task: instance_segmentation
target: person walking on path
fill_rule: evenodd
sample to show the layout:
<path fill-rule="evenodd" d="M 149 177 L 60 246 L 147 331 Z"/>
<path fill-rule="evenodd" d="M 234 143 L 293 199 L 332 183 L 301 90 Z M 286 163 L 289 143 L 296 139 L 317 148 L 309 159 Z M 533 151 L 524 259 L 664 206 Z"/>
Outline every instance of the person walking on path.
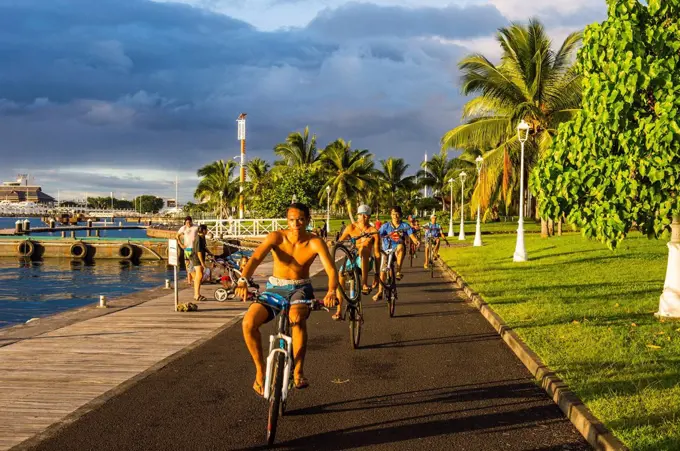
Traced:
<path fill-rule="evenodd" d="M 324 304 L 328 307 L 334 307 L 337 302 L 338 275 L 325 241 L 306 230 L 310 220 L 309 208 L 305 204 L 293 203 L 288 208 L 287 215 L 288 229 L 271 232 L 254 252 L 245 267 L 237 284 L 236 295 L 245 302 L 248 296 L 248 281 L 271 250 L 273 257 L 273 273 L 266 286 L 266 291 L 280 295 L 291 301 L 315 299 L 310 277 L 310 267 L 318 255 L 329 279 L 328 291 L 324 298 Z M 272 307 L 255 301 L 251 304 L 243 319 L 242 327 L 245 342 L 255 365 L 256 373 L 253 389 L 258 395 L 263 396 L 264 390 L 264 357 L 262 349 L 260 327 L 276 317 L 276 313 Z M 303 367 L 307 344 L 307 319 L 310 314 L 309 306 L 303 304 L 292 305 L 289 313 L 294 355 L 294 384 L 297 389 L 307 388 L 309 384 L 304 375 Z"/>
<path fill-rule="evenodd" d="M 391 221 L 383 224 L 379 230 L 379 235 L 382 239 L 382 249 L 386 250 L 396 246 L 396 279 L 401 280 L 403 276 L 401 271 L 404 258 L 405 257 L 404 244 L 408 236 L 417 248 L 420 244 L 411 227 L 407 222 L 402 221 L 402 211 L 400 206 L 393 206 L 391 209 Z M 371 299 L 377 301 L 383 299 L 383 287 L 380 283 L 377 294 Z M 385 275 L 381 266 L 380 277 L 384 282 Z M 387 265 L 386 259 L 382 259 L 381 265 Z"/>
<path fill-rule="evenodd" d="M 185 265 L 187 272 L 187 282 L 190 287 L 192 283 L 193 265 L 191 260 L 191 256 L 195 239 L 198 232 L 198 226 L 193 225 L 192 216 L 185 216 L 184 225 L 178 230 L 176 238 L 179 246 L 184 251 Z"/>
<path fill-rule="evenodd" d="M 207 248 L 206 236 L 207 232 L 207 227 L 205 224 L 201 224 L 198 228 L 198 232 L 192 247 L 193 249 L 191 257 L 195 272 L 194 277 L 194 301 L 204 301 L 207 299 L 200 294 L 200 290 L 206 268 L 206 255 L 210 253 Z"/>
<path fill-rule="evenodd" d="M 356 264 L 361 269 L 362 275 L 362 294 L 368 295 L 378 283 L 376 278 L 372 287 L 368 287 L 368 275 L 373 266 L 373 259 L 375 259 L 377 268 L 380 260 L 380 251 L 379 240 L 377 234 L 378 232 L 370 223 L 371 208 L 367 205 L 362 205 L 358 207 L 357 216 L 357 221 L 346 227 L 342 235 L 340 236 L 339 241 L 345 240 L 351 237 L 357 237 L 367 233 L 375 233 L 376 235 L 362 238 L 356 241 L 356 246 L 358 253 Z M 342 296 L 338 296 L 339 302 L 336 313 L 332 316 L 334 320 L 342 320 Z M 343 283 L 342 278 L 339 282 Z"/>

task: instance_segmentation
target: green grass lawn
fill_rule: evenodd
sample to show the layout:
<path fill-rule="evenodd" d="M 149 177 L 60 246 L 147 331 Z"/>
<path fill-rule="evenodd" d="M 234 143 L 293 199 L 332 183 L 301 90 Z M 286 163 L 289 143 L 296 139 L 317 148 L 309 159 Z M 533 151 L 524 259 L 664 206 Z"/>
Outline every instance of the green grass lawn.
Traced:
<path fill-rule="evenodd" d="M 545 362 L 563 378 L 599 419 L 633 450 L 680 450 L 680 322 L 661 322 L 652 315 L 657 309 L 666 271 L 667 249 L 665 242 L 651 240 L 636 233 L 624 241 L 618 250 L 610 251 L 600 243 L 589 241 L 574 232 L 561 237 L 542 239 L 536 234 L 526 236 L 526 248 L 530 261 L 516 264 L 512 260 L 515 243 L 515 235 L 488 235 L 483 237 L 485 246 L 481 248 L 471 247 L 472 237 L 468 237 L 468 247 L 441 249 L 441 258 L 467 281 Z"/>

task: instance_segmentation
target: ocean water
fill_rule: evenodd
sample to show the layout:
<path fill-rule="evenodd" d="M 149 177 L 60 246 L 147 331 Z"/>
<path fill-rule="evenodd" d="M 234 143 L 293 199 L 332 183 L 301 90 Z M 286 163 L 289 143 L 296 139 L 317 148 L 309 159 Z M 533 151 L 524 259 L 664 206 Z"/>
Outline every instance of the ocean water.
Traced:
<path fill-rule="evenodd" d="M 0 328 L 25 322 L 32 318 L 39 317 L 98 302 L 100 295 L 114 297 L 162 285 L 166 278 L 172 278 L 172 270 L 168 269 L 165 262 L 143 262 L 136 264 L 114 260 L 97 260 L 89 263 L 64 259 L 47 259 L 35 262 L 9 258 L 0 258 Z"/>
<path fill-rule="evenodd" d="M 117 230 L 113 229 L 111 230 L 100 230 L 100 237 L 132 238 L 146 238 L 146 229 Z M 0 229 L 14 229 L 16 221 L 28 219 L 31 225 L 31 228 L 38 227 L 47 227 L 47 224 L 43 223 L 39 218 L 4 218 L 0 217 Z M 30 235 L 36 237 L 45 236 L 61 236 L 61 232 L 49 232 L 47 233 L 33 233 Z M 130 223 L 117 219 L 114 224 L 117 225 L 122 221 L 122 225 L 128 225 L 135 226 L 144 224 Z M 81 237 L 86 237 L 87 231 L 76 231 L 76 238 Z M 87 225 L 84 223 L 79 223 L 79 225 Z M 95 224 L 98 226 L 102 226 L 104 224 Z"/>
<path fill-rule="evenodd" d="M 39 317 L 98 302 L 100 295 L 115 297 L 162 285 L 166 278 L 172 278 L 172 271 L 167 268 L 165 262 L 142 262 L 138 264 L 101 259 L 90 262 L 71 261 L 70 259 L 46 259 L 34 262 L 13 258 L 0 258 L 0 328 L 24 322 L 32 318 Z M 146 230 L 107 230 L 101 231 L 101 237 L 138 238 L 146 238 Z M 0 229 L 13 228 L 17 220 L 29 219 L 32 227 L 42 227 L 47 226 L 38 218 L 0 218 Z M 60 233 L 30 234 L 37 238 L 44 235 L 60 236 Z M 86 237 L 86 231 L 78 231 L 75 237 Z"/>

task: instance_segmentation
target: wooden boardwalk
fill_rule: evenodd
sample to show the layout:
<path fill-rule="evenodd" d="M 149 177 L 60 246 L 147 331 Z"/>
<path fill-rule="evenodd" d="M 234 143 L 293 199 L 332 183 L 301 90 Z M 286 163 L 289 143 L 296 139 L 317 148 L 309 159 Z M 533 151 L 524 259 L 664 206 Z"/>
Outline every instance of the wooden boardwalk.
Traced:
<path fill-rule="evenodd" d="M 116 392 L 110 392 L 123 383 L 148 370 L 160 362 L 199 341 L 215 334 L 238 320 L 248 305 L 240 302 L 201 302 L 197 312 L 181 313 L 173 312 L 174 294 L 170 294 L 112 313 L 82 321 L 0 347 L 0 450 L 6 450 L 44 431 L 53 424 L 69 421 L 66 417 L 79 409 L 84 413 Z M 180 303 L 191 300 L 192 290 L 180 290 Z M 271 263 L 265 263 L 256 272 L 263 274 L 271 274 Z M 215 284 L 203 288 L 203 293 L 211 299 Z M 314 263 L 312 274 L 323 270 L 318 261 Z M 262 276 L 255 279 L 263 282 Z"/>

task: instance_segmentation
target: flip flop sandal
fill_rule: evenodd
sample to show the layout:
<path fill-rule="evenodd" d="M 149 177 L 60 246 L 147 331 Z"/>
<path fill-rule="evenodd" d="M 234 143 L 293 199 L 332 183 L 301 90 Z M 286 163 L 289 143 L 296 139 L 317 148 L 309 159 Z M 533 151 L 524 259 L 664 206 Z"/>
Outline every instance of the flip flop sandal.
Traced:
<path fill-rule="evenodd" d="M 200 295 L 199 297 L 193 299 L 197 302 L 206 301 L 207 301 L 207 298 L 204 296 Z"/>
<path fill-rule="evenodd" d="M 300 390 L 309 387 L 309 383 L 307 379 L 304 377 L 302 377 L 294 382 L 294 384 L 295 388 Z"/>
<path fill-rule="evenodd" d="M 383 300 L 383 293 L 381 292 L 382 293 L 377 293 L 376 295 L 372 297 L 373 302 L 377 302 L 378 301 Z"/>
<path fill-rule="evenodd" d="M 361 291 L 363 295 L 369 295 L 371 293 L 372 289 L 372 288 L 367 287 L 362 289 Z"/>
<path fill-rule="evenodd" d="M 344 321 L 344 318 L 342 314 L 339 314 L 337 313 L 332 315 L 332 319 L 335 321 Z"/>
<path fill-rule="evenodd" d="M 262 385 L 256 381 L 253 385 L 253 389 L 259 397 L 264 397 L 264 389 Z"/>
<path fill-rule="evenodd" d="M 397 272 L 395 276 L 397 281 L 399 281 L 403 278 L 403 274 L 399 272 L 398 274 Z"/>

